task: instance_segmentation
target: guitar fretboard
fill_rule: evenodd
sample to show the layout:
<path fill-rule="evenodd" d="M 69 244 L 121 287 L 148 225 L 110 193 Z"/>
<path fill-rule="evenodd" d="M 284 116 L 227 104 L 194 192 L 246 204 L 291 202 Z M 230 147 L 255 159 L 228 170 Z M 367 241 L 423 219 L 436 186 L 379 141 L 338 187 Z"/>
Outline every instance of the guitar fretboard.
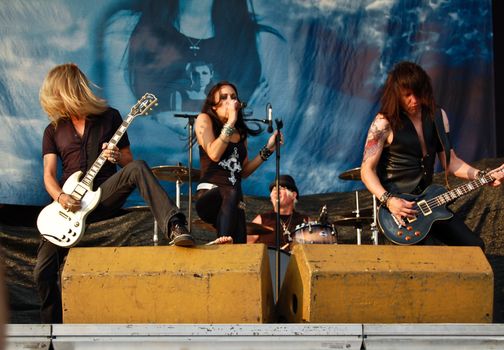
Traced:
<path fill-rule="evenodd" d="M 99 156 L 95 161 L 86 174 L 80 182 L 76 187 L 71 195 L 76 199 L 81 200 L 87 190 L 91 185 L 94 179 L 104 164 L 108 160 L 104 155 L 105 150 L 102 150 Z M 113 136 L 109 141 L 109 145 L 116 146 L 120 140 L 135 117 L 130 114 L 128 114 L 127 118 L 124 120 Z M 82 186 L 81 184 L 86 185 Z"/>
<path fill-rule="evenodd" d="M 495 180 L 488 174 L 480 178 L 472 181 L 468 183 L 455 188 L 455 189 L 446 192 L 427 201 L 428 206 L 432 208 L 441 206 L 453 201 L 458 198 L 475 190 L 486 184 L 493 182 Z"/>

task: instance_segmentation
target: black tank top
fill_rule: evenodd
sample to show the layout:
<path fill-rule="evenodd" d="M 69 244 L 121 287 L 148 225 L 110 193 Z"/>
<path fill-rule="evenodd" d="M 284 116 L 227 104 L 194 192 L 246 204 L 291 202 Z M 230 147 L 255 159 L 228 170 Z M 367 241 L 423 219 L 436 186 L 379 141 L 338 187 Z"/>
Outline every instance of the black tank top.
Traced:
<path fill-rule="evenodd" d="M 200 183 L 209 183 L 221 186 L 240 186 L 241 182 L 241 173 L 243 169 L 243 163 L 247 155 L 247 151 L 243 140 L 237 143 L 229 142 L 225 151 L 218 162 L 213 162 L 201 146 L 199 146 L 201 173 Z"/>
<path fill-rule="evenodd" d="M 386 190 L 393 193 L 419 193 L 425 189 L 432 181 L 436 153 L 442 151 L 442 146 L 437 135 L 434 122 L 427 115 L 423 114 L 422 119 L 422 125 L 424 138 L 427 150 L 427 154 L 423 158 L 421 146 L 417 133 L 413 124 L 409 118 L 403 113 L 401 113 L 401 127 L 393 133 L 393 141 L 390 146 L 384 148 L 377 168 L 377 174 Z"/>

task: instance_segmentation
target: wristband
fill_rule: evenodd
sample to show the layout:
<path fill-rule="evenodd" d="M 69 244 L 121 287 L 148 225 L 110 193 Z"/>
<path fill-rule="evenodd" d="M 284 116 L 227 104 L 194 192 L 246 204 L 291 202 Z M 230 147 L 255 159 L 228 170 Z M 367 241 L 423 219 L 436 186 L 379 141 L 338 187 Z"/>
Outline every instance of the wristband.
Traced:
<path fill-rule="evenodd" d="M 233 127 L 226 123 L 226 124 L 223 125 L 221 132 L 223 135 L 228 137 L 232 136 L 235 130 Z"/>
<path fill-rule="evenodd" d="M 59 203 L 61 203 L 59 201 L 62 194 L 63 196 L 64 192 L 60 192 L 58 196 L 56 201 Z"/>
<path fill-rule="evenodd" d="M 388 201 L 392 196 L 392 194 L 390 192 L 386 191 L 380 196 L 379 201 L 383 206 L 387 207 L 387 203 Z"/>
<path fill-rule="evenodd" d="M 265 145 L 260 151 L 259 154 L 260 158 L 264 161 L 265 161 L 271 156 L 273 152 Z"/>

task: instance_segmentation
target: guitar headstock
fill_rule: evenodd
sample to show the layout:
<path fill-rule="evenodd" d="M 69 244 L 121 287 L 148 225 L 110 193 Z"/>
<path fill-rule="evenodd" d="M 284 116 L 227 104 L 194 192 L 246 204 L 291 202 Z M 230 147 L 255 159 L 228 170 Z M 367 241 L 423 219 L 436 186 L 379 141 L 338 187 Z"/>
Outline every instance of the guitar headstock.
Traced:
<path fill-rule="evenodd" d="M 158 99 L 157 98 L 154 94 L 150 93 L 147 93 L 142 96 L 142 98 L 132 107 L 129 115 L 134 117 L 142 115 L 146 115 L 151 111 L 153 106 L 157 106 L 158 102 L 157 104 Z"/>

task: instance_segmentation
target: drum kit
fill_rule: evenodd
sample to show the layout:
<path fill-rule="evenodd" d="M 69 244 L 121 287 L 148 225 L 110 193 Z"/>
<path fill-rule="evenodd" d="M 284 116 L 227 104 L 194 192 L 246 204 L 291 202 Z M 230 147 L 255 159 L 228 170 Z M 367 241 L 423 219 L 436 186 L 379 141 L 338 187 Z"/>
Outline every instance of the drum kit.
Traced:
<path fill-rule="evenodd" d="M 337 216 L 341 217 L 330 223 L 327 221 L 327 209 L 325 205 L 322 209 L 318 221 L 309 221 L 296 226 L 292 234 L 292 240 L 294 244 L 337 244 L 338 240 L 336 226 L 351 227 L 356 229 L 358 246 L 362 243 L 362 231 L 365 226 L 370 225 L 372 236 L 373 245 L 378 245 L 378 232 L 376 220 L 376 199 L 373 195 L 373 207 L 360 208 L 358 191 L 355 192 L 356 209 Z M 176 204 L 180 209 L 181 197 L 181 187 L 183 183 L 194 180 L 198 181 L 201 175 L 200 170 L 194 168 L 189 172 L 189 168 L 180 164 L 171 166 L 167 165 L 153 167 L 151 170 L 157 179 L 165 181 L 175 182 L 176 186 Z M 271 234 L 274 230 L 269 227 L 251 222 L 247 222 L 247 234 L 260 235 Z M 355 168 L 346 171 L 340 174 L 339 178 L 343 180 L 361 181 L 360 168 Z M 199 219 L 193 221 L 193 224 L 199 228 L 208 231 L 216 231 L 213 226 Z M 155 243 L 157 243 L 157 232 L 155 232 Z"/>

